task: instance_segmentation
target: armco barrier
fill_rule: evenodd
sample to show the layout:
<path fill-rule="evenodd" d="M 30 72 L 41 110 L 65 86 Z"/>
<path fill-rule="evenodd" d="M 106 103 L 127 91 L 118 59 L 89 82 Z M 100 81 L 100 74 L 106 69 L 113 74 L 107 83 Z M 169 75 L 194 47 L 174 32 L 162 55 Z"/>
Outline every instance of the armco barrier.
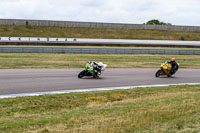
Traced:
<path fill-rule="evenodd" d="M 164 54 L 183 55 L 200 55 L 200 50 L 181 50 L 163 49 L 142 49 L 124 48 L 74 48 L 54 47 L 0 47 L 0 53 L 68 53 L 87 54 Z"/>

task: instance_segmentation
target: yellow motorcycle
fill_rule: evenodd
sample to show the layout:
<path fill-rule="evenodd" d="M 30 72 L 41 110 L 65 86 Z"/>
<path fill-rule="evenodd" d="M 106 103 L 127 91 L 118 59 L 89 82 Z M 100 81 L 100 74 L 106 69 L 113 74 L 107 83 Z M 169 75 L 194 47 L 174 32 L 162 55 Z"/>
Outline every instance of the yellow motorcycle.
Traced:
<path fill-rule="evenodd" d="M 165 75 L 169 77 L 171 77 L 171 73 L 172 65 L 166 61 L 165 63 L 162 63 L 160 69 L 155 73 L 155 77 L 165 76 Z"/>

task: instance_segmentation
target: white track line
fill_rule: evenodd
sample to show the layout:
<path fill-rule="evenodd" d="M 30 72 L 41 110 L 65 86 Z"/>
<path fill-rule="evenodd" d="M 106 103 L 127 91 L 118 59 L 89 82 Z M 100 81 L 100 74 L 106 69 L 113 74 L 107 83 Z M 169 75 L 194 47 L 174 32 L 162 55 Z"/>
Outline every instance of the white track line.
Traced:
<path fill-rule="evenodd" d="M 28 96 L 37 96 L 42 95 L 57 94 L 71 93 L 78 92 L 83 92 L 98 91 L 114 90 L 123 89 L 139 88 L 154 87 L 158 87 L 169 86 L 184 85 L 200 85 L 200 83 L 179 83 L 177 84 L 166 84 L 150 85 L 146 85 L 132 86 L 116 87 L 100 88 L 87 89 L 73 90 L 66 90 L 58 91 L 42 92 L 26 93 L 16 94 L 0 95 L 0 99 L 9 98 L 23 97 Z"/>

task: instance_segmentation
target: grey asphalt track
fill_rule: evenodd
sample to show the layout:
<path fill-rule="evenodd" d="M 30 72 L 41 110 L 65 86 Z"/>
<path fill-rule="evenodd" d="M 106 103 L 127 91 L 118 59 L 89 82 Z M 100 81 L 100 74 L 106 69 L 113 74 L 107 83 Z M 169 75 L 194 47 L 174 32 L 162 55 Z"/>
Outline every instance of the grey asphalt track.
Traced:
<path fill-rule="evenodd" d="M 113 69 L 109 68 L 103 73 L 99 79 L 86 78 L 80 79 L 77 76 L 79 72 L 84 69 L 0 69 L 0 95 L 11 94 L 29 93 L 36 92 L 57 91 L 64 90 L 87 89 L 93 88 L 112 87 L 130 86 L 145 85 L 165 84 L 188 83 L 200 83 L 200 69 L 180 69 L 173 77 L 167 78 L 168 77 L 157 78 L 154 76 L 158 68 L 137 68 Z"/>

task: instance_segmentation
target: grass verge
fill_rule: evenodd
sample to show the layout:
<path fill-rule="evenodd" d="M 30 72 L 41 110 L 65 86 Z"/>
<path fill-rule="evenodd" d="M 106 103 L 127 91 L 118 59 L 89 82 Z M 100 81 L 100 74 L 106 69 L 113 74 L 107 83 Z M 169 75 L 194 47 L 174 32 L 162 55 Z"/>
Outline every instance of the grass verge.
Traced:
<path fill-rule="evenodd" d="M 186 133 L 191 132 L 198 133 L 200 130 L 200 85 L 188 85 L 184 86 L 157 87 L 153 88 L 139 88 L 123 90 L 119 90 L 96 92 L 75 93 L 54 95 L 48 95 L 28 97 L 1 99 L 0 102 L 0 132 L 35 132 L 40 133 L 47 132 L 51 133 L 60 132 L 80 133 L 81 132 L 93 133 L 100 132 L 104 133 L 137 132 L 139 133 L 144 132 L 156 132 L 160 133 L 165 132 L 177 132 Z"/>
<path fill-rule="evenodd" d="M 180 67 L 183 68 L 200 68 L 200 55 L 131 55 L 125 54 L 127 55 L 111 54 L 58 54 L 36 53 L 0 53 L 0 67 L 1 69 L 8 68 L 8 69 L 15 68 L 83 68 L 86 62 L 91 61 L 103 62 L 107 64 L 109 68 L 156 68 L 160 67 L 160 63 L 165 62 L 163 61 L 170 60 L 172 57 L 176 58 L 177 62 L 180 63 Z"/>
<path fill-rule="evenodd" d="M 0 25 L 0 36 L 27 37 L 44 37 L 71 38 L 95 38 L 116 39 L 135 39 L 156 40 L 193 40 L 195 41 L 200 40 L 200 36 L 199 31 L 182 31 L 162 30 L 158 30 L 138 29 L 127 29 L 121 28 L 123 29 L 105 28 L 95 28 L 89 27 L 91 28 L 77 27 L 71 27 L 41 26 L 36 26 L 30 25 L 26 26 L 8 25 Z"/>

